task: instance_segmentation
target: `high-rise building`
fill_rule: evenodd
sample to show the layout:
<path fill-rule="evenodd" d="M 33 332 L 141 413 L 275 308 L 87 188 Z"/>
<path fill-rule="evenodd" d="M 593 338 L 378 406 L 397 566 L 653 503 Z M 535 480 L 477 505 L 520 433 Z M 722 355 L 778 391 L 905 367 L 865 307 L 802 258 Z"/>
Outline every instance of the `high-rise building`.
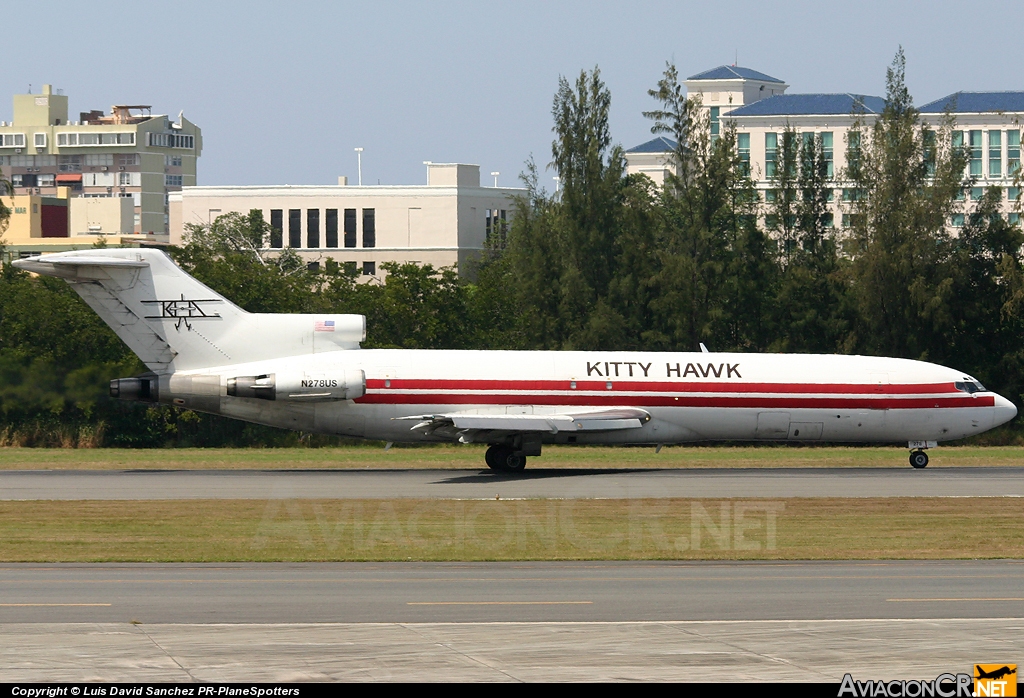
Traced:
<path fill-rule="evenodd" d="M 131 230 L 141 240 L 159 243 L 168 241 L 168 193 L 196 183 L 196 162 L 202 150 L 201 130 L 180 114 L 175 121 L 165 115 L 153 115 L 149 105 L 114 105 L 108 115 L 100 110 L 81 112 L 77 120 L 69 120 L 68 97 L 44 84 L 41 94 L 16 94 L 13 99 L 13 120 L 9 123 L 0 120 L 0 173 L 12 183 L 15 195 L 33 195 L 47 197 L 128 198 L 132 200 L 131 220 L 113 226 L 116 231 Z M 71 236 L 96 230 L 69 230 Z"/>

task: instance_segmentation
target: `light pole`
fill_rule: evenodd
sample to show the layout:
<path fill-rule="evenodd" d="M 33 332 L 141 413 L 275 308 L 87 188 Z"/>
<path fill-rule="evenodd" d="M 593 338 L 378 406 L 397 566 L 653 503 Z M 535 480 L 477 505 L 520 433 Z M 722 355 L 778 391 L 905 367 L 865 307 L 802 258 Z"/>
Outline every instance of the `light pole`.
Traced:
<path fill-rule="evenodd" d="M 498 177 L 500 174 L 500 172 L 494 171 L 490 173 L 494 178 L 494 188 L 498 188 Z"/>
<path fill-rule="evenodd" d="M 363 147 L 357 147 L 353 149 L 357 155 L 358 181 L 358 185 L 361 186 L 362 185 L 361 162 L 361 154 L 363 151 Z"/>
<path fill-rule="evenodd" d="M 553 179 L 555 183 L 555 193 L 557 194 L 559 191 L 560 177 L 558 176 L 554 176 Z"/>

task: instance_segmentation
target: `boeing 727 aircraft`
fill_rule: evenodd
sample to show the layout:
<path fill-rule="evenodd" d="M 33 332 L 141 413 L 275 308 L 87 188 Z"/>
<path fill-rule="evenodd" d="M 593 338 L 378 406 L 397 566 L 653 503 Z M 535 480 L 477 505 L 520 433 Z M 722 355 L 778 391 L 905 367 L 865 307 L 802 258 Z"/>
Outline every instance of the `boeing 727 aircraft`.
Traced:
<path fill-rule="evenodd" d="M 151 370 L 146 375 L 110 381 L 112 397 L 171 405 L 277 427 L 395 442 L 452 441 L 489 444 L 484 460 L 493 470 L 518 471 L 547 444 L 672 444 L 714 440 L 882 443 L 907 442 L 915 469 L 928 465 L 925 448 L 985 431 L 1015 418 L 1016 406 L 963 373 L 937 365 L 911 360 L 861 356 L 667 352 L 384 350 L 359 349 L 366 336 L 363 315 L 255 314 L 246 312 L 185 273 L 162 251 L 147 249 L 96 249 L 43 255 L 13 262 L 18 268 L 65 279 Z"/>

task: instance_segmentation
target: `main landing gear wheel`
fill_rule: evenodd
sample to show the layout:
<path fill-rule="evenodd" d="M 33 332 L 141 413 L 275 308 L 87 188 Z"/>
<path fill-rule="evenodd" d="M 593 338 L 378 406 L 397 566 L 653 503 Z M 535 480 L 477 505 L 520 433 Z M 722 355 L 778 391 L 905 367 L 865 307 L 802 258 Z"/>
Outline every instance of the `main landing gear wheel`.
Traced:
<path fill-rule="evenodd" d="M 526 463 L 526 457 L 519 453 L 514 452 L 511 448 L 505 446 L 493 445 L 488 448 L 485 454 L 485 461 L 489 468 L 497 471 L 512 472 L 518 472 L 524 470 Z"/>
<path fill-rule="evenodd" d="M 929 459 L 927 454 L 922 450 L 912 451 L 909 457 L 909 460 L 912 467 L 916 469 L 923 469 L 928 465 Z"/>

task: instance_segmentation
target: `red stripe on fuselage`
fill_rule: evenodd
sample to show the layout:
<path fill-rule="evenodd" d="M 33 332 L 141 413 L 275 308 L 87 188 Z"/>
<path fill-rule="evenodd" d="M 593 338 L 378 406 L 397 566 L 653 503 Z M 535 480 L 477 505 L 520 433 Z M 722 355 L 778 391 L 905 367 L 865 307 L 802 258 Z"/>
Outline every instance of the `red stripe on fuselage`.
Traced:
<path fill-rule="evenodd" d="M 965 397 L 922 397 L 904 398 L 881 395 L 877 397 L 833 397 L 829 396 L 813 397 L 719 396 L 701 397 L 645 394 L 635 395 L 614 391 L 598 394 L 581 394 L 575 391 L 556 394 L 471 394 L 453 392 L 435 392 L 413 393 L 391 392 L 385 390 L 378 392 L 371 392 L 355 401 L 363 404 L 506 405 L 606 406 L 639 407 L 689 407 L 846 409 L 918 409 L 984 407 L 994 407 L 994 396 Z"/>
<path fill-rule="evenodd" d="M 706 381 L 634 381 L 612 378 L 600 381 L 577 380 L 572 390 L 570 380 L 465 380 L 443 379 L 367 379 L 367 389 L 376 390 L 489 391 L 604 391 L 608 382 L 612 383 L 614 392 L 691 393 L 757 393 L 798 394 L 813 393 L 862 395 L 939 394 L 962 394 L 952 383 L 904 384 L 859 384 L 769 383 Z"/>

